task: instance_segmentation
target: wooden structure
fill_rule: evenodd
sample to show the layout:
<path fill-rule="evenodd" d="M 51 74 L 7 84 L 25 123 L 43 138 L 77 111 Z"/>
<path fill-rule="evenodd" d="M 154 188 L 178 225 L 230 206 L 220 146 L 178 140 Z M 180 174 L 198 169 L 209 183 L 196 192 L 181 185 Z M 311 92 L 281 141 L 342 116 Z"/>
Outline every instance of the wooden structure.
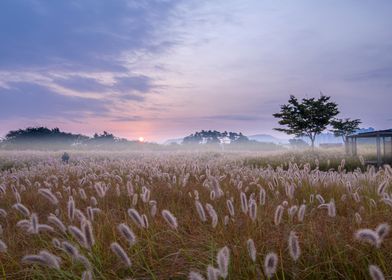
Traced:
<path fill-rule="evenodd" d="M 355 156 L 357 155 L 357 151 L 358 139 L 376 139 L 376 152 L 377 158 L 375 162 L 367 162 L 377 164 L 377 166 L 381 166 L 384 163 L 388 162 L 392 160 L 392 129 L 388 130 L 384 130 L 368 132 L 351 135 L 346 137 L 346 152 L 348 155 Z"/>

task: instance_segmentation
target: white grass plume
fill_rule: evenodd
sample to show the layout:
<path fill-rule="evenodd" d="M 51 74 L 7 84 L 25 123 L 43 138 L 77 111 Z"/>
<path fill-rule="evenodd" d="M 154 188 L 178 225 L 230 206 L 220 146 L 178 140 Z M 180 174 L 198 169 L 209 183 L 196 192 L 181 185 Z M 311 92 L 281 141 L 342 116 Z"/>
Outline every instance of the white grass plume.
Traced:
<path fill-rule="evenodd" d="M 201 274 L 197 272 L 191 271 L 188 276 L 188 280 L 205 280 L 205 279 Z"/>
<path fill-rule="evenodd" d="M 302 204 L 299 208 L 297 216 L 299 222 L 303 222 L 304 220 L 306 209 L 306 205 L 304 204 Z"/>
<path fill-rule="evenodd" d="M 220 270 L 210 265 L 208 265 L 207 270 L 207 279 L 210 280 L 218 280 L 220 274 Z"/>
<path fill-rule="evenodd" d="M 61 247 L 67 254 L 73 258 L 75 258 L 79 255 L 79 251 L 78 250 L 74 245 L 67 241 L 63 241 L 62 243 L 61 241 Z"/>
<path fill-rule="evenodd" d="M 12 206 L 12 208 L 13 208 L 20 212 L 20 213 L 26 217 L 29 217 L 30 216 L 30 212 L 28 208 L 24 205 L 20 203 L 17 203 Z"/>
<path fill-rule="evenodd" d="M 291 258 L 295 261 L 297 261 L 299 258 L 301 253 L 298 237 L 296 233 L 297 232 L 291 231 L 289 236 L 288 243 L 289 247 L 289 251 Z"/>
<path fill-rule="evenodd" d="M 252 261 L 254 262 L 256 261 L 256 257 L 257 253 L 255 245 L 253 239 L 248 239 L 247 242 L 247 247 L 248 253 Z"/>
<path fill-rule="evenodd" d="M 373 280 L 384 280 L 385 278 L 383 273 L 379 267 L 375 265 L 369 265 L 369 273 L 372 279 Z"/>
<path fill-rule="evenodd" d="M 145 227 L 143 218 L 141 216 L 137 210 L 133 208 L 129 208 L 131 209 L 128 209 L 128 214 L 131 218 L 134 223 L 140 228 L 144 228 Z"/>
<path fill-rule="evenodd" d="M 131 246 L 135 244 L 137 241 L 137 239 L 134 233 L 125 223 L 120 223 L 117 228 L 123 238 L 125 238 Z"/>
<path fill-rule="evenodd" d="M 58 204 L 58 200 L 56 196 L 52 193 L 50 189 L 42 188 L 38 190 L 38 193 L 42 195 L 44 197 L 50 202 L 54 205 L 56 205 Z"/>
<path fill-rule="evenodd" d="M 54 225 L 63 233 L 67 232 L 66 231 L 66 227 L 63 223 L 58 217 L 53 214 L 49 214 L 48 218 L 48 222 Z"/>
<path fill-rule="evenodd" d="M 7 252 L 7 248 L 8 248 L 4 241 L 0 240 L 0 253 L 4 253 Z"/>
<path fill-rule="evenodd" d="M 246 195 L 244 192 L 241 192 L 240 195 L 241 204 L 241 208 L 242 212 L 246 214 L 248 211 L 248 203 Z"/>
<path fill-rule="evenodd" d="M 45 250 L 41 250 L 38 255 L 27 255 L 22 258 L 22 263 L 31 264 L 39 264 L 45 266 L 47 266 L 53 268 L 60 269 L 60 262 L 61 262 L 60 258 L 52 254 Z"/>
<path fill-rule="evenodd" d="M 227 200 L 226 203 L 230 216 L 234 217 L 235 213 L 234 206 L 231 200 Z"/>
<path fill-rule="evenodd" d="M 87 220 L 84 220 L 82 223 L 82 231 L 85 237 L 87 247 L 90 248 L 94 246 L 95 242 L 95 240 L 93 232 L 93 228 L 91 222 Z"/>
<path fill-rule="evenodd" d="M 84 280 L 93 280 L 93 275 L 91 271 L 89 270 L 87 270 L 83 272 L 82 275 L 81 279 Z"/>
<path fill-rule="evenodd" d="M 376 231 L 369 229 L 359 229 L 361 230 L 356 231 L 355 235 L 354 235 L 357 240 L 368 243 L 378 248 L 380 247 L 380 243 L 381 243 L 379 236 Z"/>
<path fill-rule="evenodd" d="M 176 217 L 168 210 L 162 210 L 161 215 L 162 215 L 164 219 L 172 229 L 177 229 L 178 225 Z"/>
<path fill-rule="evenodd" d="M 266 192 L 264 188 L 260 187 L 259 190 L 259 204 L 261 205 L 265 205 L 266 201 Z"/>
<path fill-rule="evenodd" d="M 336 215 L 336 208 L 334 199 L 331 199 L 329 203 L 328 204 L 328 216 L 331 217 L 335 217 Z"/>
<path fill-rule="evenodd" d="M 67 211 L 69 220 L 73 221 L 75 214 L 75 203 L 72 196 L 70 196 L 67 204 Z"/>
<path fill-rule="evenodd" d="M 214 229 L 217 225 L 218 221 L 218 216 L 214 208 L 211 204 L 207 203 L 206 204 L 206 208 L 208 213 L 211 218 L 212 221 L 211 224 Z"/>
<path fill-rule="evenodd" d="M 249 215 L 252 221 L 255 221 L 257 218 L 257 204 L 255 200 L 253 199 L 251 199 L 249 205 Z"/>
<path fill-rule="evenodd" d="M 5 210 L 1 208 L 0 209 L 0 217 L 6 218 L 7 217 L 7 213 L 6 210 Z"/>
<path fill-rule="evenodd" d="M 386 223 L 382 223 L 377 226 L 376 230 L 375 230 L 378 235 L 380 239 L 380 242 L 382 242 L 389 233 L 390 231 L 390 226 Z"/>
<path fill-rule="evenodd" d="M 68 226 L 68 230 L 71 234 L 76 240 L 79 244 L 86 248 L 88 247 L 85 235 L 84 234 L 78 227 L 74 226 Z"/>
<path fill-rule="evenodd" d="M 122 262 L 126 267 L 131 267 L 132 264 L 127 254 L 124 250 L 117 242 L 112 242 L 110 246 L 111 249 L 117 256 Z"/>
<path fill-rule="evenodd" d="M 37 234 L 39 233 L 38 224 L 39 224 L 38 221 L 38 217 L 36 213 L 32 213 L 30 219 L 31 226 L 29 230 L 30 233 Z"/>
<path fill-rule="evenodd" d="M 382 196 L 386 191 L 388 184 L 387 180 L 385 180 L 378 186 L 377 190 L 377 194 L 380 196 Z"/>
<path fill-rule="evenodd" d="M 282 205 L 278 205 L 275 211 L 274 217 L 274 221 L 275 225 L 279 225 L 281 222 L 283 214 L 284 208 Z"/>
<path fill-rule="evenodd" d="M 271 278 L 276 273 L 278 261 L 278 257 L 276 253 L 271 252 L 267 254 L 264 261 L 264 272 L 267 278 Z"/>
<path fill-rule="evenodd" d="M 195 204 L 197 212 L 199 217 L 202 222 L 206 222 L 207 220 L 205 212 L 202 204 L 197 200 L 195 200 Z"/>
<path fill-rule="evenodd" d="M 220 276 L 225 279 L 228 275 L 228 270 L 230 258 L 230 252 L 228 247 L 226 246 L 225 246 L 218 251 L 217 258 L 217 262 L 220 273 Z"/>

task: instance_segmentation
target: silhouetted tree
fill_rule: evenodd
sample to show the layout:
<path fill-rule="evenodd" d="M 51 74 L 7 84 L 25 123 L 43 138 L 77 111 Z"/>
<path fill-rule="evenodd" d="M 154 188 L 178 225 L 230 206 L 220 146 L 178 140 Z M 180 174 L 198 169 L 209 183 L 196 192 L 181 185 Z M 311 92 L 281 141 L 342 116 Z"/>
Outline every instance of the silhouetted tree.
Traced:
<path fill-rule="evenodd" d="M 345 144 L 346 141 L 346 136 L 352 134 L 359 129 L 359 124 L 361 124 L 361 120 L 359 119 L 355 119 L 351 120 L 348 118 L 344 119 L 335 119 L 331 121 L 331 124 L 333 128 L 330 132 L 333 132 L 336 137 L 342 137 L 342 138 Z"/>
<path fill-rule="evenodd" d="M 333 117 L 339 113 L 336 103 L 329 101 L 330 97 L 322 95 L 317 99 L 313 98 L 304 98 L 300 103 L 295 96 L 291 95 L 288 104 L 281 105 L 281 111 L 272 115 L 276 118 L 280 118 L 279 124 L 287 126 L 287 128 L 275 128 L 275 130 L 300 137 L 304 136 L 310 138 L 312 148 L 314 148 L 314 143 L 316 136 L 325 130 L 330 123 Z"/>
<path fill-rule="evenodd" d="M 208 144 L 221 143 L 225 137 L 230 139 L 230 143 L 241 143 L 249 141 L 249 139 L 241 133 L 237 133 L 224 131 L 223 133 L 215 130 L 213 131 L 209 130 L 207 131 L 203 130 L 199 132 L 196 132 L 184 138 L 183 141 L 184 144 L 191 144 L 191 143 L 195 144 L 204 143 Z"/>

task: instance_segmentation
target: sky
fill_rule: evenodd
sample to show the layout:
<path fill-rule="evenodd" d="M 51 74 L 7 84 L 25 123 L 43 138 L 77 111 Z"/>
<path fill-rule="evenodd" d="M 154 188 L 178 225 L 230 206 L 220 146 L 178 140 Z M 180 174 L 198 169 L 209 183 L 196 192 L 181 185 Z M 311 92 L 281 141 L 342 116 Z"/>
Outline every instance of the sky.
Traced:
<path fill-rule="evenodd" d="M 240 131 L 247 135 L 262 133 L 285 137 L 272 129 L 279 125 L 273 116 L 292 94 L 299 98 L 320 96 L 320 91 L 339 104 L 341 118 L 361 118 L 363 127 L 381 129 L 392 128 L 392 16 L 392 0 L 331 0 L 327 1 L 305 0 L 208 0 L 70 0 L 64 1 L 42 0 L 1 0 L 0 5 L 0 136 L 4 136 L 9 130 L 31 126 L 58 127 L 62 130 L 90 135 L 106 130 L 120 137 L 135 139 L 142 136 L 148 141 L 162 141 L 169 138 L 183 137 L 201 129 Z"/>

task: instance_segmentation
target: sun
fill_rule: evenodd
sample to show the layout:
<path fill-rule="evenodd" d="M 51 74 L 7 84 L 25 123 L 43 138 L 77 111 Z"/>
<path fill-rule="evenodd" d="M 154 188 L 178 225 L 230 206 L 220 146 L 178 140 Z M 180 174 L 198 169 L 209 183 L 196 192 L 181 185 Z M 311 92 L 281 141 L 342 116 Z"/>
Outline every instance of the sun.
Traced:
<path fill-rule="evenodd" d="M 144 137 L 140 137 L 138 138 L 139 142 L 144 142 L 145 141 Z"/>

